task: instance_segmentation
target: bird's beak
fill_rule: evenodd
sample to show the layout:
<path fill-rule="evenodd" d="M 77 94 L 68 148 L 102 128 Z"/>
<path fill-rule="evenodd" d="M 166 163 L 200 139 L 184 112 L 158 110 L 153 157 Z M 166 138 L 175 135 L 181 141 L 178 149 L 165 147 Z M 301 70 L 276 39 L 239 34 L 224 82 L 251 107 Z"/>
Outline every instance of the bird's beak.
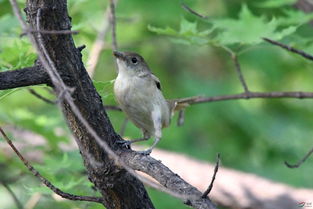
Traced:
<path fill-rule="evenodd" d="M 123 52 L 115 51 L 113 51 L 113 55 L 118 59 L 120 59 L 124 60 L 125 58 L 125 56 Z"/>

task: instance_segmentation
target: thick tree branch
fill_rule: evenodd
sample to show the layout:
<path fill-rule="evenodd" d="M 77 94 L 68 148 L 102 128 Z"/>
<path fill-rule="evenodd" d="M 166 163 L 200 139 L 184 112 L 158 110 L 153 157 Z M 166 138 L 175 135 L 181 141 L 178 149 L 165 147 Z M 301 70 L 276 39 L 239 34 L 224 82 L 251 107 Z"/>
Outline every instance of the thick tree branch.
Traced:
<path fill-rule="evenodd" d="M 13 88 L 29 86 L 34 85 L 45 84 L 49 84 L 50 80 L 47 73 L 39 66 L 32 66 L 34 67 L 29 67 L 16 70 L 12 70 L 8 71 L 0 72 L 0 90 L 12 89 Z"/>
<path fill-rule="evenodd" d="M 142 155 L 135 152 L 121 152 L 120 155 L 124 162 L 125 162 L 131 167 L 136 170 L 141 171 L 147 174 L 157 180 L 160 184 L 169 189 L 179 194 L 186 195 L 185 204 L 189 205 L 195 208 L 215 208 L 215 206 L 207 197 L 203 198 L 201 192 L 194 187 L 189 184 L 176 174 L 172 172 L 169 168 L 164 165 L 159 161 L 149 156 Z"/>
<path fill-rule="evenodd" d="M 0 132 L 5 140 L 20 159 L 23 163 L 34 176 L 38 177 L 39 180 L 46 186 L 54 192 L 64 198 L 67 199 L 71 200 L 84 201 L 92 202 L 103 203 L 103 199 L 99 197 L 83 196 L 75 195 L 68 193 L 64 192 L 58 188 L 56 187 L 49 181 L 38 172 L 22 155 L 17 149 L 12 142 L 5 133 L 3 129 L 0 126 Z"/>

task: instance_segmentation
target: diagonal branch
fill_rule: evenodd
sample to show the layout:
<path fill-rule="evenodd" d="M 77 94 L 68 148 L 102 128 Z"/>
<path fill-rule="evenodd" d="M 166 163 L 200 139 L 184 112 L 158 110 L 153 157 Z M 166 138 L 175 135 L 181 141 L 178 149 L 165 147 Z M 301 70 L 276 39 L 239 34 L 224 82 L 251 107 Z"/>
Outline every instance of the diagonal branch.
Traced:
<path fill-rule="evenodd" d="M 22 155 L 17 149 L 9 138 L 5 133 L 3 129 L 0 126 L 0 132 L 6 141 L 12 149 L 20 159 L 23 163 L 34 176 L 38 177 L 41 182 L 50 189 L 57 194 L 62 197 L 66 199 L 80 201 L 86 201 L 90 202 L 103 203 L 103 199 L 99 197 L 85 196 L 74 195 L 69 193 L 64 192 L 58 188 L 56 187 L 49 181 L 38 172 Z"/>
<path fill-rule="evenodd" d="M 90 54 L 88 58 L 87 64 L 87 68 L 88 74 L 92 77 L 93 75 L 99 60 L 100 55 L 105 46 L 105 37 L 109 30 L 111 25 L 110 24 L 110 15 L 111 5 L 108 5 L 104 15 L 104 20 L 102 28 L 100 30 L 97 35 L 96 39 L 93 44 L 91 48 Z M 118 0 L 115 0 L 115 6 L 117 2 L 117 1 Z"/>
<path fill-rule="evenodd" d="M 209 17 L 201 14 L 200 14 L 194 10 L 192 9 L 184 3 L 181 4 L 181 5 L 183 9 L 184 9 L 188 12 L 192 14 L 201 18 L 206 19 Z"/>
<path fill-rule="evenodd" d="M 126 152 L 124 151 L 119 154 L 122 160 L 127 163 L 130 167 L 136 170 L 141 171 L 147 174 L 157 180 L 160 184 L 174 192 L 178 194 L 185 195 L 186 199 L 185 200 L 185 204 L 189 205 L 195 208 L 216 208 L 214 204 L 206 197 L 202 199 L 202 193 L 194 187 L 189 184 L 176 174 L 172 172 L 169 168 L 164 165 L 159 161 L 155 159 L 150 156 L 142 155 L 135 152 Z"/>
<path fill-rule="evenodd" d="M 211 191 L 213 187 L 214 182 L 216 177 L 217 172 L 218 172 L 220 161 L 220 153 L 217 154 L 217 159 L 216 164 L 215 166 L 213 175 L 210 183 L 206 191 L 203 193 L 202 198 L 206 197 Z"/>
<path fill-rule="evenodd" d="M 264 41 L 269 42 L 269 43 L 280 47 L 284 49 L 293 53 L 295 53 L 309 60 L 312 60 L 313 62 L 313 56 L 301 50 L 296 49 L 292 47 L 281 43 L 270 39 L 268 38 L 263 38 Z"/>

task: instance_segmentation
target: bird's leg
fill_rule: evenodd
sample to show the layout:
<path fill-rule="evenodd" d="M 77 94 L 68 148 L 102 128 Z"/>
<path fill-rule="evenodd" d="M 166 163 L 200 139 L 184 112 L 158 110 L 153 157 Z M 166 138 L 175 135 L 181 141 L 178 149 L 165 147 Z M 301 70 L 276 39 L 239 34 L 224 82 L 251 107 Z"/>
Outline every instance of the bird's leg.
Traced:
<path fill-rule="evenodd" d="M 149 139 L 150 137 L 150 135 L 145 132 L 144 131 L 144 136 L 141 138 L 130 140 L 123 140 L 117 141 L 117 143 L 121 144 L 127 147 L 127 146 L 131 145 L 131 144 L 136 142 L 145 141 Z"/>
<path fill-rule="evenodd" d="M 162 135 L 162 125 L 160 111 L 153 111 L 152 113 L 152 117 L 154 125 L 154 131 L 155 129 L 154 136 L 154 140 L 155 138 L 153 145 L 149 148 L 145 150 L 141 151 L 138 152 L 138 153 L 146 155 L 149 155 L 152 151 L 153 149 L 158 143 L 159 142 Z"/>
<path fill-rule="evenodd" d="M 145 155 L 149 155 L 152 151 L 156 145 L 157 145 L 160 140 L 160 139 L 156 137 L 153 144 L 150 148 L 147 149 L 142 151 L 138 151 L 138 153 Z"/>

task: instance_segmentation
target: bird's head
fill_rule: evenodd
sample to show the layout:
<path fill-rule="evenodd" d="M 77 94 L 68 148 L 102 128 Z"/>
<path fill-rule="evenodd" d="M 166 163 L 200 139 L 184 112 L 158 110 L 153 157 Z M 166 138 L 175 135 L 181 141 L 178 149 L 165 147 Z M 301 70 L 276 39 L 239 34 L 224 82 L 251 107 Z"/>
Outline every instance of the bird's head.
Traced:
<path fill-rule="evenodd" d="M 138 75 L 142 73 L 149 72 L 150 72 L 150 70 L 143 57 L 136 53 L 132 52 L 124 52 L 114 51 L 113 54 L 116 58 L 119 71 L 119 73 L 125 73 L 128 75 Z"/>

